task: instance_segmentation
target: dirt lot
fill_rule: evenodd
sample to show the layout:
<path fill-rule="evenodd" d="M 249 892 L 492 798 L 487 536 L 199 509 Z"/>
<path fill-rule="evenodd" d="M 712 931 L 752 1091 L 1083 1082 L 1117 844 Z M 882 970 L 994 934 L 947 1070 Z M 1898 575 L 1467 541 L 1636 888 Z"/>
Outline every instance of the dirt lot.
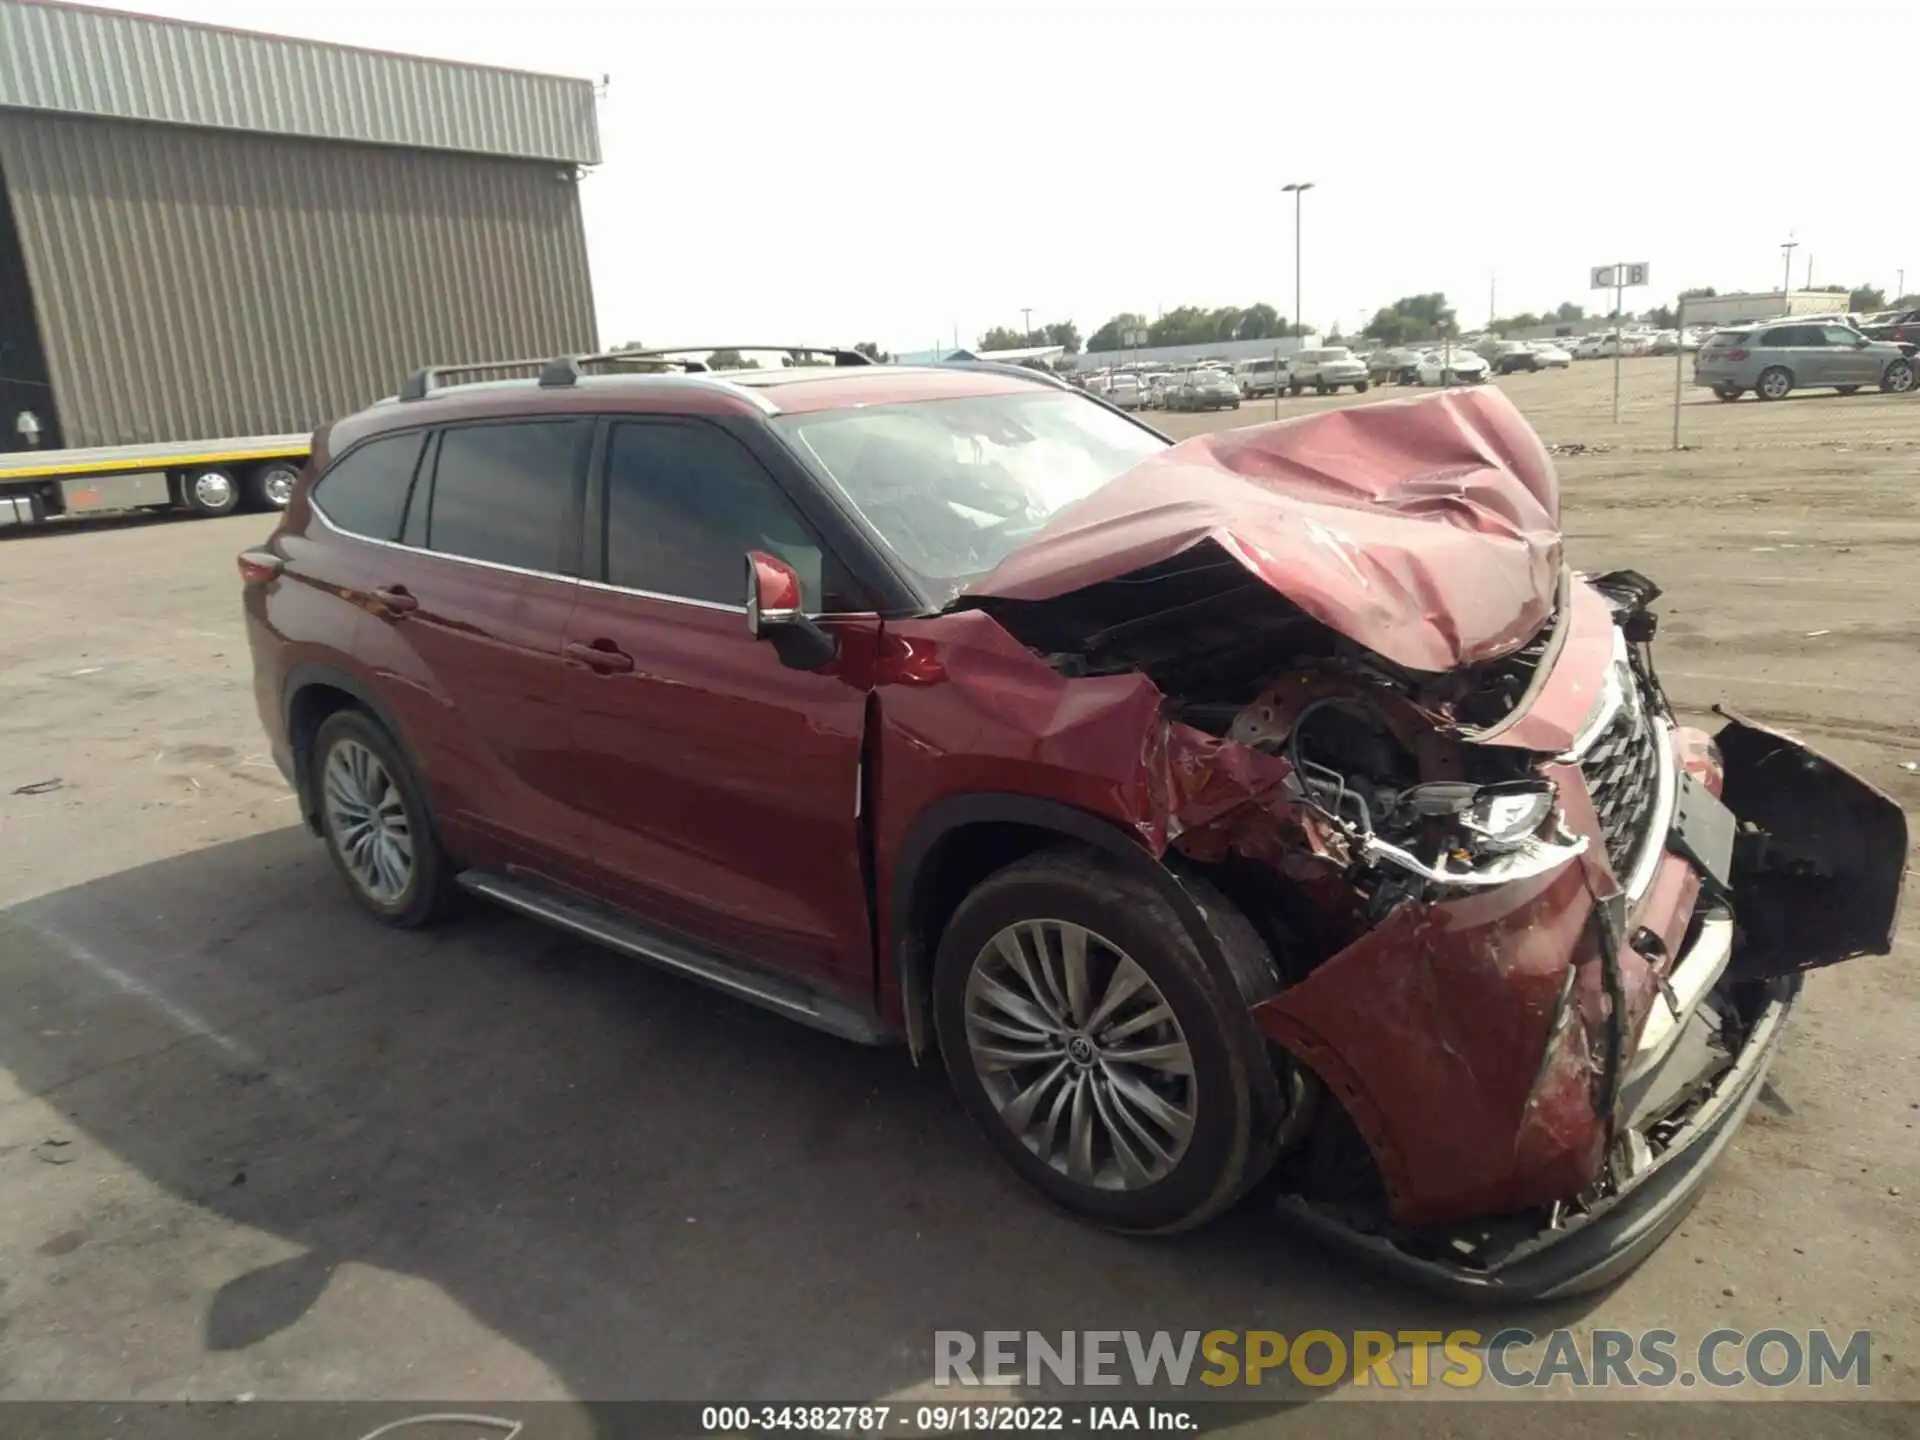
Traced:
<path fill-rule="evenodd" d="M 432 936 L 391 935 L 351 909 L 266 756 L 253 707 L 232 556 L 271 528 L 260 518 L 109 524 L 0 539 L 0 1311 L 0 1398 L 882 1397 L 926 1386 L 934 1328 L 1380 1328 L 1666 1326 L 1690 1342 L 1716 1327 L 1872 1330 L 1874 1395 L 1920 1399 L 1920 987 L 1914 930 L 1896 953 L 1814 976 L 1768 1091 L 1690 1220 L 1646 1266 L 1610 1292 L 1553 1310 L 1478 1312 L 1412 1295 L 1316 1251 L 1250 1210 L 1174 1243 L 1119 1240 L 1052 1214 L 1000 1172 L 932 1073 L 794 1027 L 505 915 L 482 912 Z M 1552 444 L 1589 447 L 1564 459 L 1566 521 L 1576 564 L 1641 568 L 1665 585 L 1660 672 L 1683 707 L 1721 702 L 1794 727 L 1915 809 L 1920 754 L 1920 398 L 1809 396 L 1771 405 L 1686 399 L 1684 453 L 1668 452 L 1671 362 L 1628 361 L 1626 421 L 1610 421 L 1607 363 L 1503 382 Z M 1179 432 L 1267 417 L 1265 403 L 1222 417 L 1161 417 Z"/>

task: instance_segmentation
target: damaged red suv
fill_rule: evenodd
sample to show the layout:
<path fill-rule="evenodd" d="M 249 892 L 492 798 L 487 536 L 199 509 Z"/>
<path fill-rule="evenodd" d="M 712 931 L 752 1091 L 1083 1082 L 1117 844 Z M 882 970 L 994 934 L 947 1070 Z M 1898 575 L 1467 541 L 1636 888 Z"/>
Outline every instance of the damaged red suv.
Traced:
<path fill-rule="evenodd" d="M 1674 1226 L 1756 1094 L 1805 970 L 1890 946 L 1906 847 L 1904 815 L 1890 800 L 1786 736 L 1730 714 L 1712 736 L 1677 721 L 1651 663 L 1654 585 L 1633 572 L 1579 577 L 1563 563 L 1555 475 L 1540 441 L 1498 390 L 1449 393 L 1172 442 L 1100 401 L 1023 370 L 885 367 L 836 351 L 829 362 L 739 372 L 599 373 L 608 357 L 561 358 L 525 379 L 473 381 L 422 371 L 394 398 L 328 427 L 273 539 L 241 558 L 259 708 L 277 756 L 353 896 L 388 924 L 422 925 L 467 891 L 845 1037 L 938 1053 L 986 1138 L 1028 1183 L 1080 1216 L 1132 1231 L 1192 1227 L 1258 1188 L 1285 1216 L 1433 1284 L 1533 1296 L 1578 1292 L 1630 1269 Z"/>

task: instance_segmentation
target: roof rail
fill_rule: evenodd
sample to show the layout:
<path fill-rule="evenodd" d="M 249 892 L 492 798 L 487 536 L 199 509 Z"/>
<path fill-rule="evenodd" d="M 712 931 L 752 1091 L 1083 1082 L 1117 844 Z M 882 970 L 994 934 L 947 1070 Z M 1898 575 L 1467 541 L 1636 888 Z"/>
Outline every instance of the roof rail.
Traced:
<path fill-rule="evenodd" d="M 568 354 L 547 358 L 518 359 L 423 367 L 409 374 L 398 391 L 400 401 L 419 401 L 455 377 L 514 370 L 535 372 L 540 388 L 567 388 L 576 384 L 588 365 L 642 364 L 658 367 L 672 367 L 692 374 L 713 369 L 708 360 L 690 358 L 697 353 L 726 350 L 783 353 L 796 359 L 805 356 L 829 356 L 834 366 L 870 365 L 876 362 L 858 350 L 808 345 L 752 345 L 708 346 L 698 345 L 663 349 L 629 349 L 583 354 Z"/>
<path fill-rule="evenodd" d="M 668 357 L 704 352 L 708 354 L 728 350 L 741 353 L 764 352 L 781 352 L 793 357 L 808 356 L 827 356 L 835 366 L 869 365 L 877 362 L 861 351 L 839 347 L 796 344 L 756 345 L 740 344 L 702 345 L 620 352 L 629 356 Z"/>

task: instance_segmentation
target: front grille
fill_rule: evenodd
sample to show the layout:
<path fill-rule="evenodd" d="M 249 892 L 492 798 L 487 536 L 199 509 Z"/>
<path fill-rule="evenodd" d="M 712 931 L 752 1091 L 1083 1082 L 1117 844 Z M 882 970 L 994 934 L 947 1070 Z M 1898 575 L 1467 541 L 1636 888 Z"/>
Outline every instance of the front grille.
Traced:
<path fill-rule="evenodd" d="M 1632 703 L 1624 704 L 1579 761 L 1615 877 L 1624 883 L 1646 836 L 1657 794 L 1659 733 L 1648 715 L 1644 694 L 1635 694 Z"/>

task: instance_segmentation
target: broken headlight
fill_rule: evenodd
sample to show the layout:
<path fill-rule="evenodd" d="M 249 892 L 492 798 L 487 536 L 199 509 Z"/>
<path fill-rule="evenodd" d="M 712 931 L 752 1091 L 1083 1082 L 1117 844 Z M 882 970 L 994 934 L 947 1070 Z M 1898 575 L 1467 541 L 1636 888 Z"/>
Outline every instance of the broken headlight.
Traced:
<path fill-rule="evenodd" d="M 1354 859 L 1369 865 L 1389 867 L 1439 887 L 1470 890 L 1504 884 L 1552 870 L 1586 850 L 1587 840 L 1565 830 L 1552 781 L 1536 774 L 1483 781 L 1417 781 L 1411 755 L 1371 720 L 1365 705 L 1324 700 L 1303 708 L 1285 742 L 1307 801 L 1346 835 Z"/>

